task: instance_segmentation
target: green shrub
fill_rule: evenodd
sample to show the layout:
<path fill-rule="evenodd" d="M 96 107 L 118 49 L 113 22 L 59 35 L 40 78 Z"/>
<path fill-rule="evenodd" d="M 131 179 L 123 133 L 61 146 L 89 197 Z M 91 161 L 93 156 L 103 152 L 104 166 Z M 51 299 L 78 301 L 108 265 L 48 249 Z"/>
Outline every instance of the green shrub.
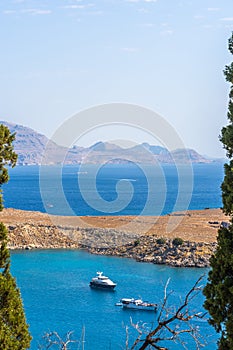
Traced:
<path fill-rule="evenodd" d="M 140 240 L 138 239 L 134 241 L 134 246 L 138 246 L 140 244 Z"/>
<path fill-rule="evenodd" d="M 162 237 L 161 237 L 157 239 L 156 242 L 157 244 L 161 245 L 166 243 L 166 239 Z"/>
<path fill-rule="evenodd" d="M 178 238 L 174 238 L 172 242 L 174 244 L 172 245 L 178 246 L 182 245 L 184 242 L 182 238 L 176 237 Z"/>

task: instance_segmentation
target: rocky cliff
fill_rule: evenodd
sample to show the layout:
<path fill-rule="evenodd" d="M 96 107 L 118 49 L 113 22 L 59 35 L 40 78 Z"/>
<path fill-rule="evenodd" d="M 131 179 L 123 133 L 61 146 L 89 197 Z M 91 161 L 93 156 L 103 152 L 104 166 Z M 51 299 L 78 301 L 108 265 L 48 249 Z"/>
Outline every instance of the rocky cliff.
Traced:
<path fill-rule="evenodd" d="M 209 260 L 216 247 L 216 241 L 217 231 L 222 220 L 227 220 L 226 216 L 218 209 L 205 210 L 199 211 L 189 211 L 185 213 L 175 213 L 171 215 L 176 219 L 177 218 L 182 219 L 172 232 L 168 232 L 167 225 L 171 217 L 170 215 L 161 217 L 68 217 L 50 216 L 47 214 L 11 209 L 5 209 L 0 214 L 0 220 L 7 225 L 9 232 L 9 249 L 84 249 L 94 254 L 111 255 L 136 259 L 137 261 L 183 267 L 205 267 L 209 265 Z M 142 233 L 146 224 L 150 226 L 146 233 Z M 180 244 L 178 246 L 173 239 L 179 237 Z M 127 228 L 129 223 L 131 223 L 130 229 Z"/>

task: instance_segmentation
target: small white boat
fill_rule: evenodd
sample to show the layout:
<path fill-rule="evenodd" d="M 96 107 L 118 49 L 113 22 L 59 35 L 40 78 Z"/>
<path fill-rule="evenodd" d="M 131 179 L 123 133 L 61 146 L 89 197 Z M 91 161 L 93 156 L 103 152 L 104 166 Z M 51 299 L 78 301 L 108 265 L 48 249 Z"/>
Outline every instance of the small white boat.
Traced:
<path fill-rule="evenodd" d="M 112 289 L 112 290 L 116 287 L 116 283 L 115 283 L 108 278 L 108 277 L 103 275 L 103 272 L 97 272 L 97 276 L 93 278 L 92 279 L 90 282 L 90 287 L 95 288 Z"/>
<path fill-rule="evenodd" d="M 153 311 L 157 311 L 157 304 L 144 301 L 140 299 L 128 298 L 122 298 L 119 303 L 116 303 L 116 306 L 122 306 L 123 308 L 130 309 L 140 310 Z"/>

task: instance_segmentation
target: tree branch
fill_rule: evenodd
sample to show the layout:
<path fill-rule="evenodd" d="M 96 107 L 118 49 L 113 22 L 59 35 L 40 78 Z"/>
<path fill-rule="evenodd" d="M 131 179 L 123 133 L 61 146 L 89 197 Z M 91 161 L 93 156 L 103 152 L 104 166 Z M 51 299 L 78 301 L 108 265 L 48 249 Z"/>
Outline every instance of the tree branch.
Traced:
<path fill-rule="evenodd" d="M 194 327 L 188 322 L 195 318 L 201 319 L 206 315 L 201 312 L 195 312 L 193 313 L 188 310 L 188 305 L 198 294 L 201 291 L 202 287 L 200 283 L 204 276 L 203 274 L 195 283 L 191 289 L 189 290 L 180 306 L 175 310 L 170 317 L 170 311 L 168 311 L 167 305 L 168 299 L 172 292 L 167 292 L 168 287 L 170 280 L 169 278 L 164 288 L 164 296 L 159 313 L 157 320 L 157 326 L 153 330 L 149 332 L 145 332 L 145 327 L 138 324 L 133 324 L 131 319 L 131 325 L 137 330 L 138 334 L 137 338 L 130 349 L 133 350 L 140 343 L 142 343 L 139 350 L 143 350 L 150 346 L 156 349 L 161 350 L 167 350 L 164 346 L 158 344 L 165 341 L 179 341 L 184 347 L 185 345 L 180 338 L 181 335 L 185 334 L 190 334 L 196 344 L 198 350 L 201 344 L 198 335 L 198 327 Z M 167 331 L 171 336 L 169 337 L 166 336 Z M 142 340 L 143 334 L 146 334 L 145 338 Z M 180 327 L 184 324 L 186 324 L 186 327 Z M 173 321 L 179 321 L 179 324 L 176 322 Z"/>

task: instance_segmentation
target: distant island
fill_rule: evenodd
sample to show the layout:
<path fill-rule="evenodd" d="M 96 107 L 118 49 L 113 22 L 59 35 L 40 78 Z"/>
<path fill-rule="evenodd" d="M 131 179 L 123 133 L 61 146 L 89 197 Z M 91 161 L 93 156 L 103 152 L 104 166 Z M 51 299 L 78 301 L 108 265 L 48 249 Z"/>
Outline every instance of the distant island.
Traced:
<path fill-rule="evenodd" d="M 56 165 L 61 163 L 60 156 L 61 154 L 65 154 L 64 162 L 61 162 L 65 165 L 78 165 L 82 163 L 96 164 L 104 162 L 108 159 L 108 163 L 115 164 L 121 164 L 133 162 L 150 164 L 155 161 L 162 164 L 184 163 L 210 163 L 224 161 L 223 159 L 211 159 L 199 154 L 199 153 L 192 149 L 178 149 L 170 152 L 170 151 L 163 147 L 144 143 L 126 149 L 114 144 L 106 142 L 99 142 L 89 147 L 84 147 L 74 146 L 71 148 L 67 148 L 50 141 L 45 135 L 41 134 L 30 128 L 17 124 L 0 121 L 0 123 L 6 125 L 11 131 L 16 133 L 16 139 L 14 143 L 15 150 L 18 155 L 18 165 Z M 45 149 L 49 142 L 49 152 L 47 152 L 46 160 L 43 156 Z"/>

